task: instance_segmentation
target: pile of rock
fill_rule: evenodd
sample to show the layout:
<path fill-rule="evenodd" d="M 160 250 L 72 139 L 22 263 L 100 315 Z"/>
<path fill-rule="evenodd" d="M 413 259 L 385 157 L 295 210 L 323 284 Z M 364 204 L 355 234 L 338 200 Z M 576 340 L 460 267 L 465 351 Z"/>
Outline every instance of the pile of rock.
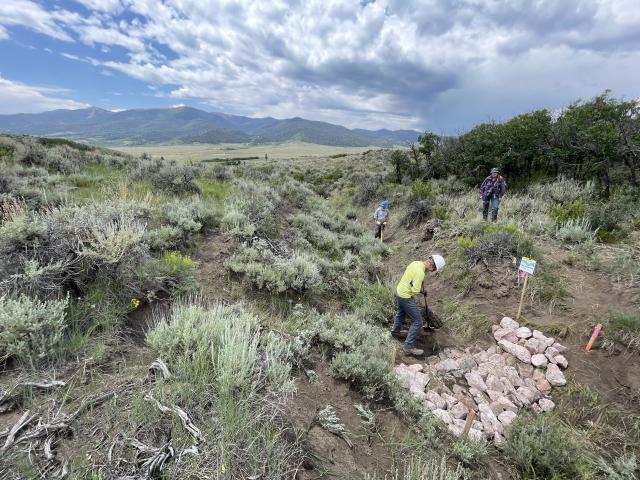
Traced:
<path fill-rule="evenodd" d="M 484 438 L 498 443 L 502 442 L 505 429 L 512 423 L 520 409 L 526 408 L 536 413 L 552 411 L 555 406 L 549 397 L 552 387 L 564 385 L 566 380 L 560 368 L 567 368 L 568 363 L 563 354 L 566 348 L 538 331 L 523 327 L 509 317 L 504 317 L 500 324 L 493 327 L 493 334 L 498 344 L 485 350 L 468 348 L 464 351 L 453 349 L 446 349 L 437 356 L 428 357 L 426 364 L 398 365 L 395 370 L 397 375 L 409 388 L 412 394 L 424 403 L 426 407 L 447 424 L 450 431 L 458 437 L 463 431 L 470 408 L 478 412 L 468 435 L 473 439 Z"/>

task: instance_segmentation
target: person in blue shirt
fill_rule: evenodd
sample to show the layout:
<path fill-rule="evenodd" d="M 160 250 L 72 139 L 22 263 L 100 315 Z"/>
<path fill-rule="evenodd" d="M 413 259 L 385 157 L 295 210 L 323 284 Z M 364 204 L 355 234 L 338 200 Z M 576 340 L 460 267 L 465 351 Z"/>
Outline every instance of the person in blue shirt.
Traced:
<path fill-rule="evenodd" d="M 383 199 L 380 204 L 380 206 L 375 210 L 373 218 L 376 222 L 376 229 L 375 238 L 381 238 L 382 230 L 384 229 L 387 222 L 389 218 L 388 201 Z"/>

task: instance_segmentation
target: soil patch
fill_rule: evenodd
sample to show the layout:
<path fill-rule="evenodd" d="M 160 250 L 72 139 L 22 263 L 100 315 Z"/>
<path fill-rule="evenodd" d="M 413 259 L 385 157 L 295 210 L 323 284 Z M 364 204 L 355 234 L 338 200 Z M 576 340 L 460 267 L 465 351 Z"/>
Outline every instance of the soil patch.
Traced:
<path fill-rule="evenodd" d="M 196 276 L 197 280 L 202 284 L 204 293 L 206 297 L 212 300 L 227 300 L 231 299 L 231 284 L 230 277 L 224 266 L 225 261 L 230 257 L 238 246 L 238 242 L 233 236 L 218 232 L 206 234 L 197 247 L 194 258 L 199 264 Z"/>

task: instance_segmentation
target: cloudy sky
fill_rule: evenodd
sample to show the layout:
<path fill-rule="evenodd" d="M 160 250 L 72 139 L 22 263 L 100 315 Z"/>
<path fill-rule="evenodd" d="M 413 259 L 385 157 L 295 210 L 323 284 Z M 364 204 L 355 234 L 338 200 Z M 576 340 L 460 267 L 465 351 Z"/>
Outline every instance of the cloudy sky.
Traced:
<path fill-rule="evenodd" d="M 173 0 L 0 0 L 0 113 L 31 112 L 93 105 L 112 110 L 189 105 L 206 110 L 253 116 L 302 117 L 342 124 L 349 127 L 430 129 L 440 133 L 459 133 L 481 121 L 503 119 L 537 108 L 555 109 L 576 100 L 589 98 L 609 88 L 619 99 L 640 97 L 640 0 L 293 0 L 289 1 Z"/>

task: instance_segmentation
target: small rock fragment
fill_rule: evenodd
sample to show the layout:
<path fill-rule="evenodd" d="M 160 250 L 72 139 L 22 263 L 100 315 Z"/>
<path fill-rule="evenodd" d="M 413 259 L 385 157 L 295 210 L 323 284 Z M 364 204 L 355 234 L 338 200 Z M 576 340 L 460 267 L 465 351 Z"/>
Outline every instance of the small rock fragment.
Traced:
<path fill-rule="evenodd" d="M 460 403 L 455 403 L 448 411 L 453 418 L 454 419 L 462 419 L 466 418 L 467 415 L 469 410 L 464 404 Z"/>
<path fill-rule="evenodd" d="M 452 424 L 454 419 L 453 418 L 450 413 L 444 410 L 440 409 L 436 409 L 432 411 L 433 415 L 437 417 L 443 421 L 446 425 Z"/>
<path fill-rule="evenodd" d="M 464 376 L 468 383 L 470 387 L 473 387 L 481 391 L 486 391 L 487 387 L 482 377 L 479 373 L 473 371 L 464 375 Z"/>
<path fill-rule="evenodd" d="M 432 403 L 436 406 L 436 409 L 439 409 L 444 410 L 446 407 L 446 401 L 439 395 L 435 392 L 431 390 L 429 390 L 426 394 L 426 399 Z"/>
<path fill-rule="evenodd" d="M 511 411 L 505 411 L 498 415 L 498 420 L 506 427 L 510 425 L 516 417 L 516 413 L 515 413 Z"/>
<path fill-rule="evenodd" d="M 499 405 L 503 407 L 504 410 L 508 410 L 513 412 L 516 413 L 518 409 L 516 405 L 510 400 L 506 397 L 502 397 L 496 401 Z"/>
<path fill-rule="evenodd" d="M 505 366 L 503 370 L 504 374 L 503 376 L 512 386 L 517 387 L 521 385 L 521 378 L 516 367 L 510 366 Z"/>
<path fill-rule="evenodd" d="M 408 366 L 409 369 L 415 372 L 422 372 L 423 370 L 423 365 L 421 364 L 413 364 Z"/>
<path fill-rule="evenodd" d="M 523 406 L 528 406 L 532 404 L 536 399 L 536 392 L 530 388 L 526 386 L 520 386 L 516 391 L 515 397 L 521 402 Z"/>
<path fill-rule="evenodd" d="M 558 366 L 554 364 L 549 364 L 547 368 L 546 374 L 546 378 L 552 386 L 562 386 L 566 384 L 566 379 L 564 375 Z"/>
<path fill-rule="evenodd" d="M 516 331 L 519 327 L 519 323 L 509 317 L 503 317 L 499 325 L 503 328 L 511 329 Z"/>
<path fill-rule="evenodd" d="M 514 344 L 510 342 L 501 339 L 498 343 L 499 346 L 509 353 L 515 356 L 519 360 L 524 363 L 530 363 L 531 359 L 531 355 L 529 351 L 523 346 Z"/>
<path fill-rule="evenodd" d="M 503 393 L 504 387 L 504 386 L 500 379 L 494 375 L 490 373 L 487 377 L 485 381 L 486 386 L 488 390 L 492 390 L 498 392 Z"/>
<path fill-rule="evenodd" d="M 498 341 L 504 339 L 513 343 L 517 342 L 518 338 L 515 331 L 511 329 L 499 328 L 493 335 L 495 340 Z"/>
<path fill-rule="evenodd" d="M 540 407 L 543 412 L 551 412 L 555 407 L 555 406 L 554 402 L 549 399 L 545 398 L 538 400 L 538 403 Z"/>
<path fill-rule="evenodd" d="M 541 367 L 545 367 L 548 363 L 548 361 L 547 357 L 543 354 L 535 354 L 531 356 L 531 362 L 533 366 L 543 368 Z"/>
<path fill-rule="evenodd" d="M 567 347 L 564 346 L 556 342 L 551 345 L 560 353 L 564 353 L 568 350 Z"/>
<path fill-rule="evenodd" d="M 524 378 L 531 377 L 535 368 L 532 365 L 528 364 L 518 364 L 517 367 L 519 373 L 522 378 Z"/>
<path fill-rule="evenodd" d="M 536 387 L 542 394 L 547 395 L 550 393 L 552 388 L 550 383 L 545 378 L 536 382 Z"/>
<path fill-rule="evenodd" d="M 551 346 L 552 347 L 548 347 L 545 351 L 545 355 L 549 361 L 550 362 L 556 364 L 555 357 L 559 355 L 559 352 L 555 347 Z"/>
<path fill-rule="evenodd" d="M 560 354 L 555 357 L 555 363 L 565 369 L 568 367 L 568 361 L 565 356 Z"/>
<path fill-rule="evenodd" d="M 457 361 L 451 358 L 447 358 L 434 365 L 437 371 L 443 372 L 447 372 L 459 369 L 459 365 Z"/>
<path fill-rule="evenodd" d="M 520 327 L 516 330 L 516 334 L 518 338 L 526 339 L 531 338 L 532 334 L 531 330 L 527 327 L 522 326 L 524 327 Z"/>

